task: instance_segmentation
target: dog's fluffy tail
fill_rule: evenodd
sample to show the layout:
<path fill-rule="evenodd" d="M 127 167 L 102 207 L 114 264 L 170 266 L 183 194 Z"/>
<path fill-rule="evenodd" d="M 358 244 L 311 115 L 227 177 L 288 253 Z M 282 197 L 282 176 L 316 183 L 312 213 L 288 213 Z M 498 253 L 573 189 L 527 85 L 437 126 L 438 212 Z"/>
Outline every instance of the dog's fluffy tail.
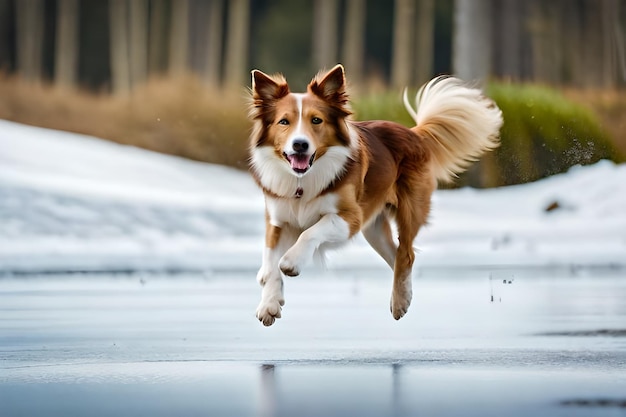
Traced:
<path fill-rule="evenodd" d="M 501 111 L 492 100 L 484 96 L 480 90 L 468 86 L 456 77 L 440 76 L 425 84 L 418 92 L 415 99 L 416 105 L 414 110 L 410 104 L 405 90 L 403 95 L 404 105 L 417 124 L 412 130 L 420 136 L 431 155 L 431 161 L 435 177 L 443 181 L 450 181 L 463 171 L 484 152 L 496 148 L 499 144 L 499 131 L 503 123 Z"/>

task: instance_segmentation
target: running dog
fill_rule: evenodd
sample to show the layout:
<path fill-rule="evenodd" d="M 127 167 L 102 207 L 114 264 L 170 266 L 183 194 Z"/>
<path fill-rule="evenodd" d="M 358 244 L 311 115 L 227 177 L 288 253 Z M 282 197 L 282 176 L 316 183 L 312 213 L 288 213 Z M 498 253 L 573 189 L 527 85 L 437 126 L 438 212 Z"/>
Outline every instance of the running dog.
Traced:
<path fill-rule="evenodd" d="M 266 236 L 262 265 L 256 277 L 263 291 L 256 317 L 267 327 L 280 317 L 284 303 L 283 276 L 297 276 L 316 254 L 342 245 L 360 232 L 394 272 L 390 306 L 393 317 L 398 320 L 408 311 L 412 296 L 412 268 L 415 258 L 413 242 L 420 228 L 428 219 L 431 196 L 439 181 L 451 181 L 481 155 L 499 145 L 499 131 L 503 122 L 500 109 L 478 89 L 470 87 L 457 78 L 446 76 L 435 77 L 418 91 L 413 109 L 404 91 L 404 105 L 417 124 L 411 129 L 390 121 L 352 121 L 344 68 L 339 64 L 327 72 L 320 72 L 309 84 L 305 93 L 293 93 L 282 74 L 268 75 L 258 70 L 253 70 L 249 116 L 253 123 L 250 139 L 251 174 L 265 195 Z M 392 235 L 391 220 L 396 222 L 397 244 Z"/>

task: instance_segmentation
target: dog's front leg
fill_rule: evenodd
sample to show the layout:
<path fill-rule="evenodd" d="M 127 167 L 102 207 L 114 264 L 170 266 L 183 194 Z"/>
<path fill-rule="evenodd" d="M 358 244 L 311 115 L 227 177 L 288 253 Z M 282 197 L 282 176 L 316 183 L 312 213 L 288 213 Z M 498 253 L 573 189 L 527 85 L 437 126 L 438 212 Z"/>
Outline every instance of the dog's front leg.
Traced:
<path fill-rule="evenodd" d="M 272 325 L 276 319 L 281 317 L 281 310 L 284 303 L 283 284 L 282 275 L 278 267 L 279 261 L 288 248 L 292 246 L 297 237 L 289 230 L 272 225 L 268 222 L 266 226 L 266 246 L 264 250 L 262 265 L 257 275 L 257 280 L 262 287 L 262 293 L 261 300 L 256 311 L 256 317 L 266 326 Z"/>
<path fill-rule="evenodd" d="M 287 251 L 280 261 L 279 265 L 282 272 L 288 276 L 295 276 L 299 275 L 302 269 L 312 258 L 316 249 L 321 245 L 325 243 L 339 244 L 347 241 L 352 236 L 350 224 L 344 218 L 337 214 L 332 213 L 325 215 L 316 223 L 301 234 L 294 245 Z"/>

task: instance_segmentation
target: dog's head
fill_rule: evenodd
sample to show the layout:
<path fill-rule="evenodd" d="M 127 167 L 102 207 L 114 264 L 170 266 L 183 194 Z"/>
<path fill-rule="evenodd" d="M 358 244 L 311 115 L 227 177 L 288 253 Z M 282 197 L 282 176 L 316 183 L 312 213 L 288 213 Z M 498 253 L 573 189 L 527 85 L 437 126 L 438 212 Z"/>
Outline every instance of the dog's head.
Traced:
<path fill-rule="evenodd" d="M 309 83 L 306 93 L 292 93 L 283 75 L 268 75 L 258 70 L 252 71 L 252 102 L 250 108 L 250 118 L 255 122 L 251 138 L 252 151 L 263 147 L 272 149 L 276 157 L 282 159 L 294 175 L 301 176 L 309 172 L 318 160 L 322 158 L 330 148 L 338 146 L 349 147 L 351 138 L 345 118 L 351 114 L 349 107 L 344 69 L 340 64 L 327 72 L 321 72 Z"/>

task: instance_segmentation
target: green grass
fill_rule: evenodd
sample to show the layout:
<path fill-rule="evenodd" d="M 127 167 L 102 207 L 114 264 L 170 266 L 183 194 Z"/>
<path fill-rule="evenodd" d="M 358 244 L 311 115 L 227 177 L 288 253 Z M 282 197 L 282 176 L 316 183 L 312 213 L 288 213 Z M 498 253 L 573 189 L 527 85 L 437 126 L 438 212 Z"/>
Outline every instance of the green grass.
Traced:
<path fill-rule="evenodd" d="M 353 118 L 357 120 L 386 120 L 398 122 L 408 127 L 413 127 L 415 123 L 406 110 L 402 102 L 402 96 L 401 92 L 387 92 L 372 94 L 360 97 L 352 97 L 352 108 L 354 113 Z"/>

